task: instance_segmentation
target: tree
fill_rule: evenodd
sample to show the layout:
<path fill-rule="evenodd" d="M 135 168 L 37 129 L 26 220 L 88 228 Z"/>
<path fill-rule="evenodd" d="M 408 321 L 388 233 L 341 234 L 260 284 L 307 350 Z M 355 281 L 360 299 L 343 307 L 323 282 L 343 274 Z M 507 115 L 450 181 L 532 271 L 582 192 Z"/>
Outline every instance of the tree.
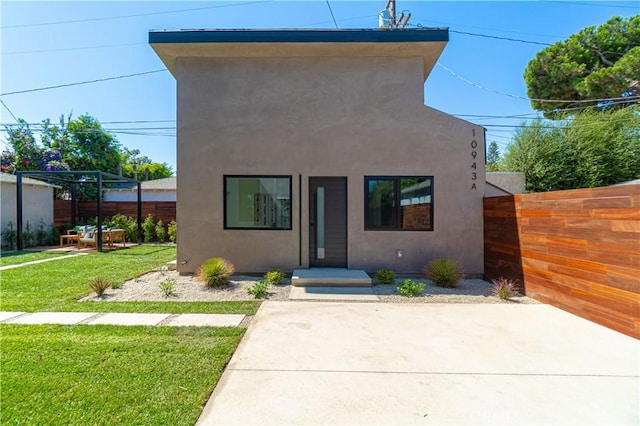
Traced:
<path fill-rule="evenodd" d="M 494 141 L 490 143 L 487 154 L 487 158 L 486 171 L 490 172 L 494 172 L 501 171 L 500 162 L 500 151 L 497 143 Z"/>
<path fill-rule="evenodd" d="M 516 133 L 503 158 L 503 163 L 506 170 L 525 173 L 527 189 L 533 192 L 603 186 L 640 178 L 640 107 L 629 107 L 612 111 L 586 110 L 563 122 L 539 119 L 523 125 Z"/>
<path fill-rule="evenodd" d="M 614 17 L 601 26 L 590 26 L 571 36 L 565 42 L 557 42 L 541 51 L 530 61 L 525 70 L 524 76 L 533 109 L 543 111 L 546 118 L 558 118 L 562 115 L 560 110 L 591 105 L 609 109 L 637 103 L 640 99 L 640 15 L 629 18 Z M 619 98 L 626 97 L 627 99 L 614 102 L 541 102 L 535 99 L 574 101 L 593 99 Z"/>
<path fill-rule="evenodd" d="M 165 163 L 157 163 L 145 156 L 141 156 L 138 149 L 131 150 L 124 148 L 121 158 L 122 160 L 122 171 L 124 176 L 130 177 L 134 177 L 134 166 L 139 180 L 146 179 L 151 180 L 169 177 L 173 175 L 173 170 Z"/>

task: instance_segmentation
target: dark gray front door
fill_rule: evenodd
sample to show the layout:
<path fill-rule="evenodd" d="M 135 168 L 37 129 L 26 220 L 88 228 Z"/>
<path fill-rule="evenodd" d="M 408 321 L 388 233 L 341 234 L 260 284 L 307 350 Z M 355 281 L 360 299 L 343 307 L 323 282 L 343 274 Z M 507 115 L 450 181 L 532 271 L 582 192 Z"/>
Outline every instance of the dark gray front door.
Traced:
<path fill-rule="evenodd" d="M 347 177 L 309 177 L 309 192 L 310 206 L 309 217 L 310 267 L 334 267 L 347 268 Z"/>

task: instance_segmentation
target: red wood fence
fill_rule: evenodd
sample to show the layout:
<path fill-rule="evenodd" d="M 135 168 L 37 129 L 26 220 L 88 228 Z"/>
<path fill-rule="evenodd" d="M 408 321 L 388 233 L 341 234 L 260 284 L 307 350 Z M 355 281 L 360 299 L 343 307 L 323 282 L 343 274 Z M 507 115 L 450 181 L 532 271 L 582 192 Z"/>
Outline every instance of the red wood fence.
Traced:
<path fill-rule="evenodd" d="M 172 220 L 176 218 L 176 202 L 158 202 L 146 201 L 142 203 L 142 220 L 149 214 L 153 216 L 155 221 L 162 220 L 165 226 Z M 111 217 L 118 213 L 135 218 L 137 217 L 137 202 L 102 202 L 103 217 Z M 54 200 L 54 225 L 60 229 L 71 222 L 71 200 Z M 85 224 L 88 220 L 97 217 L 97 203 L 90 201 L 80 201 L 77 203 L 76 216 L 76 220 L 77 224 Z"/>
<path fill-rule="evenodd" d="M 527 295 L 636 338 L 640 338 L 640 185 L 620 185 L 622 186 L 485 198 L 484 203 L 485 277 L 489 280 L 500 277 L 512 278 L 523 284 Z"/>

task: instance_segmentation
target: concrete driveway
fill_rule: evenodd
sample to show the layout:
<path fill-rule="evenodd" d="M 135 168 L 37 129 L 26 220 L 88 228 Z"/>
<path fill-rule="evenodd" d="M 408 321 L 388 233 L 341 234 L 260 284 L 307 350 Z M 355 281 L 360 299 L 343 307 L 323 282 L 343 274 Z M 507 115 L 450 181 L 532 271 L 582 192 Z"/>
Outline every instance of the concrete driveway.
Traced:
<path fill-rule="evenodd" d="M 371 425 L 378 424 L 505 424 L 516 425 L 571 424 L 581 425 L 640 424 L 640 342 L 634 339 L 547 305 L 483 304 L 406 304 L 307 302 L 267 302 L 263 303 L 200 417 L 198 424 L 278 425 L 351 424 Z"/>

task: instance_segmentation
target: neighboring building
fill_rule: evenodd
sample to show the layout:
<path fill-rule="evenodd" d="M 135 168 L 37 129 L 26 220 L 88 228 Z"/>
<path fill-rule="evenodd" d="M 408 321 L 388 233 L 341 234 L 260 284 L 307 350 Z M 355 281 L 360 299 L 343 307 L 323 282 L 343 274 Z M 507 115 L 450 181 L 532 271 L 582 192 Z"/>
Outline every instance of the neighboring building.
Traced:
<path fill-rule="evenodd" d="M 526 189 L 525 174 L 521 172 L 486 172 L 486 179 L 485 196 L 488 197 L 508 195 L 525 193 Z"/>
<path fill-rule="evenodd" d="M 401 273 L 418 272 L 433 258 L 457 259 L 469 274 L 483 274 L 483 198 L 485 191 L 485 129 L 424 105 L 424 83 L 448 41 L 448 29 L 420 29 L 402 30 L 235 30 L 151 31 L 150 44 L 177 80 L 178 260 L 179 273 L 193 272 L 206 258 L 219 255 L 228 259 L 242 272 L 260 272 L 273 268 L 338 267 L 359 268 L 372 271 L 385 266 Z"/>
<path fill-rule="evenodd" d="M 54 189 L 59 187 L 39 180 L 23 177 L 22 179 L 23 201 L 23 231 L 28 221 L 32 230 L 36 230 L 39 225 L 41 220 L 47 225 L 47 232 L 53 222 L 54 208 Z M 0 173 L 0 194 L 1 202 L 0 221 L 1 231 L 4 232 L 10 220 L 13 224 L 14 231 L 17 225 L 16 190 L 16 176 L 11 174 L 4 173 Z"/>
<path fill-rule="evenodd" d="M 173 176 L 167 178 L 144 181 L 141 182 L 141 201 L 160 201 L 165 202 L 176 201 L 176 194 L 177 190 L 176 184 L 177 178 Z M 120 188 L 116 189 L 112 188 L 104 191 L 103 200 L 108 202 L 125 201 L 130 201 L 137 202 L 137 187 L 131 188 Z"/>

